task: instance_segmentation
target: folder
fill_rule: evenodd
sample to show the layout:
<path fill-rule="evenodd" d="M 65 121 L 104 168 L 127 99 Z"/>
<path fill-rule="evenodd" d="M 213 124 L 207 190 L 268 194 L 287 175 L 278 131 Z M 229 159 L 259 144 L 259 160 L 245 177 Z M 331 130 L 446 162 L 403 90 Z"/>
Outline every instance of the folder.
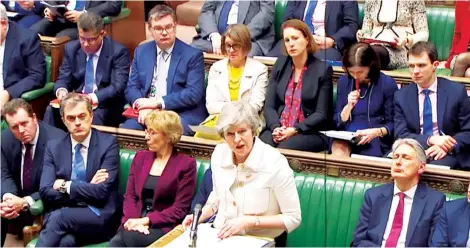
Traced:
<path fill-rule="evenodd" d="M 131 120 L 131 118 L 138 119 L 139 115 L 139 111 L 131 107 L 128 108 L 124 111 L 122 115 L 126 117 L 126 118 L 130 118 Z"/>

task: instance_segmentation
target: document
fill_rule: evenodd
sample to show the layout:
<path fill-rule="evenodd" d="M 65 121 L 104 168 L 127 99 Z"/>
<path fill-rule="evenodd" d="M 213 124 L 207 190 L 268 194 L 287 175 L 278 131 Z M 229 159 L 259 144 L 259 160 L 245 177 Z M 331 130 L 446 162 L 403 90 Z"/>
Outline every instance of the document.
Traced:
<path fill-rule="evenodd" d="M 16 16 L 17 15 L 19 14 L 17 12 L 13 12 L 7 11 L 7 17 L 12 18 Z"/>
<path fill-rule="evenodd" d="M 244 247 L 263 247 L 273 242 L 264 239 L 251 236 L 240 236 L 238 235 L 227 238 L 228 239 L 219 240 L 217 236 L 219 230 L 211 227 L 212 224 L 208 223 L 203 224 L 199 224 L 198 229 L 197 236 L 196 247 L 231 247 L 235 248 Z M 169 248 L 175 248 L 188 247 L 190 240 L 190 229 L 188 228 L 185 232 L 164 247 Z"/>
<path fill-rule="evenodd" d="M 64 17 L 64 16 L 67 11 L 66 5 L 63 4 L 55 5 L 52 4 L 44 1 L 40 1 L 41 5 L 42 4 L 51 10 L 52 14 L 58 17 Z"/>
<path fill-rule="evenodd" d="M 198 132 L 210 135 L 218 135 L 217 131 L 215 127 L 209 127 L 201 125 L 195 126 L 197 125 L 189 125 L 190 129 L 195 132 Z"/>
<path fill-rule="evenodd" d="M 355 132 L 343 131 L 329 130 L 331 131 L 319 131 L 328 137 L 338 139 L 350 141 L 351 143 L 356 144 L 358 143 L 360 139 L 356 133 Z"/>

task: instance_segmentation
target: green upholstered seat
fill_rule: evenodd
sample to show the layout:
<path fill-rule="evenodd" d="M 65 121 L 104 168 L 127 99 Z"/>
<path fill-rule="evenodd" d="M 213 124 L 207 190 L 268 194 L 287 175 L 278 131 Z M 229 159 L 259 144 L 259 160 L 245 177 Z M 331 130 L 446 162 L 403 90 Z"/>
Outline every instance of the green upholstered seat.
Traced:
<path fill-rule="evenodd" d="M 284 17 L 285 9 L 286 11 L 287 0 L 275 0 L 275 19 L 274 23 L 275 27 L 275 32 L 276 36 L 275 37 L 276 41 L 282 39 L 282 34 L 281 30 L 282 22 Z"/>
<path fill-rule="evenodd" d="M 45 59 L 46 63 L 46 82 L 47 82 L 43 88 L 38 89 L 23 93 L 21 96 L 25 101 L 31 102 L 34 100 L 46 95 L 47 94 L 51 94 L 53 91 L 54 85 L 51 81 L 51 57 L 47 55 Z"/>
<path fill-rule="evenodd" d="M 123 19 L 129 16 L 131 11 L 129 8 L 122 7 L 120 14 L 117 16 L 112 17 L 108 16 L 107 16 L 103 18 L 104 22 L 105 25 L 109 24 L 118 20 Z"/>

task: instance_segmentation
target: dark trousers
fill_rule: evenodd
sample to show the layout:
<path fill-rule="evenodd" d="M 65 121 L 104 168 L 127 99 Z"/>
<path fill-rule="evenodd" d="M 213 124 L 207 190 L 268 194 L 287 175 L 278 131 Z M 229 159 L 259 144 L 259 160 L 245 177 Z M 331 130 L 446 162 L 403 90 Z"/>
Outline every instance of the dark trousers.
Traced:
<path fill-rule="evenodd" d="M 81 208 L 64 208 L 55 210 L 47 214 L 44 221 L 45 228 L 41 232 L 36 247 L 74 247 L 107 241 L 109 238 L 109 224 L 100 216 L 96 215 L 93 211 L 86 207 Z"/>
<path fill-rule="evenodd" d="M 31 26 L 31 29 L 36 32 L 42 35 L 49 36 L 58 37 L 67 36 L 69 37 L 73 40 L 78 38 L 78 33 L 77 24 L 71 22 L 67 20 L 64 22 L 62 22 L 56 19 L 52 22 L 46 19 L 43 19 Z"/>
<path fill-rule="evenodd" d="M 278 144 L 273 141 L 272 131 L 266 129 L 260 134 L 260 139 L 267 144 L 277 148 L 289 149 L 302 151 L 315 152 L 325 151 L 328 150 L 328 141 L 327 137 L 322 134 L 298 134 Z"/>
<path fill-rule="evenodd" d="M 6 236 L 9 230 L 9 226 L 11 227 L 11 231 L 13 231 L 13 234 L 22 234 L 23 227 L 25 226 L 32 225 L 33 223 L 33 218 L 30 212 L 24 212 L 20 214 L 20 216 L 14 219 L 9 220 L 7 219 L 1 218 L 1 246 L 3 247 L 5 242 Z"/>
<path fill-rule="evenodd" d="M 275 243 L 275 247 L 286 247 L 287 245 L 287 240 L 288 236 L 287 232 L 283 232 L 282 234 L 274 239 Z"/>
<path fill-rule="evenodd" d="M 118 231 L 116 235 L 112 238 L 109 244 L 109 247 L 146 247 L 156 241 L 165 234 L 162 229 L 158 229 L 154 228 L 149 229 L 150 233 L 146 235 L 136 231 L 126 231 L 122 226 Z"/>
<path fill-rule="evenodd" d="M 119 108 L 117 105 L 116 109 L 111 110 L 100 108 L 93 110 L 93 120 L 92 124 L 97 125 L 101 125 L 117 127 L 122 121 L 122 108 L 119 104 Z M 60 111 L 59 109 L 48 106 L 44 115 L 43 121 L 48 124 L 54 126 L 63 130 L 67 131 L 65 126 L 60 115 Z"/>

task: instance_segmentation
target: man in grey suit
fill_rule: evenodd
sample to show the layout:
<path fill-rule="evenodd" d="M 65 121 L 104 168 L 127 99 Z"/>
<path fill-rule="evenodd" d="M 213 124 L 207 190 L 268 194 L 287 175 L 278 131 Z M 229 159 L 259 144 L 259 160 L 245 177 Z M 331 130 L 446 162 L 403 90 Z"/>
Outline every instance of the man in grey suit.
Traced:
<path fill-rule="evenodd" d="M 230 24 L 244 24 L 248 26 L 252 37 L 252 49 L 248 56 L 262 56 L 267 54 L 272 47 L 275 39 L 274 22 L 275 14 L 274 1 L 270 0 L 251 1 L 235 0 L 220 1 L 218 0 L 206 0 L 202 8 L 199 20 L 200 33 L 194 39 L 191 45 L 206 52 L 211 52 L 217 54 L 221 54 L 221 38 Z"/>

